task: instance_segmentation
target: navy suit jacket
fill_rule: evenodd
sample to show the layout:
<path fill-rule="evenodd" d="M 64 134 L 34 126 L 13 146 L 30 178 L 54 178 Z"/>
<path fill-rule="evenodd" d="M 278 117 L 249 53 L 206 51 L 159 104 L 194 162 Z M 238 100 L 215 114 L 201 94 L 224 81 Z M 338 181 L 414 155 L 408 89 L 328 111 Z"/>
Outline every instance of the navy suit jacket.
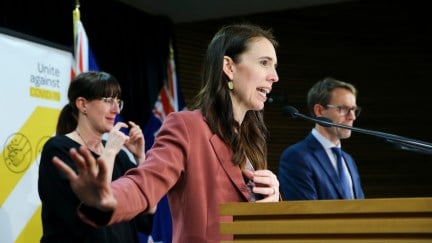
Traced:
<path fill-rule="evenodd" d="M 331 163 L 325 150 L 318 140 L 310 133 L 304 140 L 303 140 L 285 149 L 282 154 L 280 159 L 279 170 L 280 192 L 284 200 L 307 200 L 330 199 L 344 199 L 340 182 L 336 171 Z M 356 165 L 353 159 L 349 154 L 342 151 L 342 155 L 346 163 L 352 179 L 354 195 L 354 199 L 364 199 L 364 194 L 361 186 L 360 177 Z"/>

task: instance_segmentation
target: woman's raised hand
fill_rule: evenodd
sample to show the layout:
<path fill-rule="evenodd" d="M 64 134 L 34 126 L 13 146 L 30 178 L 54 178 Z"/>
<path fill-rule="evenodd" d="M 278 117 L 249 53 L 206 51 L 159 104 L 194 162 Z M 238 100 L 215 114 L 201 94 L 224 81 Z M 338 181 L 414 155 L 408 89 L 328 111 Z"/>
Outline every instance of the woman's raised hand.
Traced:
<path fill-rule="evenodd" d="M 70 154 L 77 167 L 78 172 L 76 172 L 59 158 L 55 156 L 53 158 L 53 162 L 56 167 L 66 175 L 70 182 L 71 187 L 75 194 L 81 201 L 85 205 L 97 208 L 102 211 L 111 211 L 115 209 L 117 205 L 117 201 L 114 196 L 110 187 L 111 175 L 103 158 L 101 156 L 96 160 L 91 153 L 89 149 L 82 145 L 78 150 L 74 148 L 70 149 Z"/>
<path fill-rule="evenodd" d="M 143 162 L 145 159 L 145 141 L 143 133 L 141 129 L 138 125 L 131 121 L 129 121 L 130 129 L 129 134 L 129 138 L 126 142 L 125 145 L 128 150 L 134 154 L 135 158 L 139 164 Z"/>

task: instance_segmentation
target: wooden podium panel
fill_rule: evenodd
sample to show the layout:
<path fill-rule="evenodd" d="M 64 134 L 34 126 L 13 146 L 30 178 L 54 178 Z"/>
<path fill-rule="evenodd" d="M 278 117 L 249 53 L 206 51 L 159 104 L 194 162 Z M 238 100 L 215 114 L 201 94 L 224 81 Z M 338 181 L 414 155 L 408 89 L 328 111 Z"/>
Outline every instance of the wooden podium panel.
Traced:
<path fill-rule="evenodd" d="M 247 242 L 251 243 L 264 242 L 411 242 L 432 242 L 432 198 L 394 198 L 390 199 L 335 200 L 286 201 L 277 203 L 227 203 L 220 206 L 220 214 L 224 216 L 233 216 L 233 222 L 220 222 L 220 230 L 222 234 L 234 235 L 234 240 L 225 242 Z"/>

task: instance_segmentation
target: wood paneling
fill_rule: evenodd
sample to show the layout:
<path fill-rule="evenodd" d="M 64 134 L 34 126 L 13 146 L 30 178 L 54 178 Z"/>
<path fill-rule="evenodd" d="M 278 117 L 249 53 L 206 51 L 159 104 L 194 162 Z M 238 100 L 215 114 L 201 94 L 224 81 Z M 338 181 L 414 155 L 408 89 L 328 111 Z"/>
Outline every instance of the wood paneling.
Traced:
<path fill-rule="evenodd" d="M 221 215 L 233 217 L 233 222 L 221 222 L 220 227 L 221 234 L 234 235 L 234 241 L 223 241 L 224 243 L 233 242 L 255 243 L 262 242 L 372 242 L 432 242 L 432 198 L 395 198 L 393 199 L 336 200 L 296 201 L 276 203 L 230 203 L 222 204 L 220 209 Z"/>

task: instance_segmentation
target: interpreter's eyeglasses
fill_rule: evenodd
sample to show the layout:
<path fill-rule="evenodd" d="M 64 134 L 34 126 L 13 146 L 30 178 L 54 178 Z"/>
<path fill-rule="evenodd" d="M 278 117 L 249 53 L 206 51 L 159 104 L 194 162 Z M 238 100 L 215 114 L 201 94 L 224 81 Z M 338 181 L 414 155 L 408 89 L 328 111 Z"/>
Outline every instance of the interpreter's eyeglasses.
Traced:
<path fill-rule="evenodd" d="M 328 105 L 325 106 L 328 108 L 335 108 L 337 111 L 341 116 L 345 116 L 349 114 L 352 110 L 357 118 L 360 115 L 361 109 L 360 107 L 353 106 L 355 107 L 341 106 L 328 104 Z"/>
<path fill-rule="evenodd" d="M 105 104 L 109 104 L 112 109 L 115 106 L 113 105 L 118 105 L 119 110 L 121 111 L 123 108 L 124 104 L 123 100 L 111 97 L 102 97 L 101 99 Z"/>

